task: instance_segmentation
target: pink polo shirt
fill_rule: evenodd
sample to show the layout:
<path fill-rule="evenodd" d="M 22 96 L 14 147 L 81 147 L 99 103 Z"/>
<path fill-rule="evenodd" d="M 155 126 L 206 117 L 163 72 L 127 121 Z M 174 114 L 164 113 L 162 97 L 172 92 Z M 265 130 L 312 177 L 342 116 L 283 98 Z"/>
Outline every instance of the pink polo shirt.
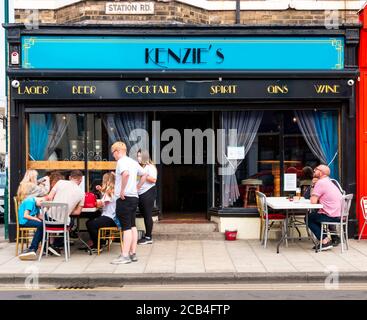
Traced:
<path fill-rule="evenodd" d="M 340 191 L 328 177 L 326 177 L 317 181 L 313 190 L 312 196 L 317 196 L 319 199 L 319 203 L 323 205 L 323 208 L 319 210 L 319 213 L 328 215 L 330 217 L 341 217 L 341 201 L 342 195 Z"/>

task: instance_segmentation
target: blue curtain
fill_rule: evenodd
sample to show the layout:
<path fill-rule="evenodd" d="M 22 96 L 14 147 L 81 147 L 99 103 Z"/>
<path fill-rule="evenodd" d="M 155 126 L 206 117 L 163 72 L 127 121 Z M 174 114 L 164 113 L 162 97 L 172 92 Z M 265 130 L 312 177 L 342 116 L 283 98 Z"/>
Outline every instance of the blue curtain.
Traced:
<path fill-rule="evenodd" d="M 30 135 L 29 152 L 31 160 L 46 160 L 47 147 L 49 136 L 49 131 L 53 125 L 53 118 L 51 114 L 34 114 L 30 116 L 30 132 L 29 130 Z"/>
<path fill-rule="evenodd" d="M 325 155 L 327 164 L 330 168 L 331 173 L 330 177 L 339 180 L 338 159 L 338 118 L 336 112 L 328 111 L 318 111 L 314 113 L 314 118 L 316 130 L 318 135 L 321 147 Z"/>

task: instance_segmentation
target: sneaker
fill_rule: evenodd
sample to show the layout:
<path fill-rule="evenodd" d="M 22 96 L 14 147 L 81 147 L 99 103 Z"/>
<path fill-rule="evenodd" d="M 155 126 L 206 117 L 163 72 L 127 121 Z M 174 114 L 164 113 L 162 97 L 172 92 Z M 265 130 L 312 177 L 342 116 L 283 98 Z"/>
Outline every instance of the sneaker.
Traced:
<path fill-rule="evenodd" d="M 98 249 L 93 247 L 91 249 L 92 254 L 93 253 L 98 253 Z M 103 247 L 100 247 L 100 251 L 99 249 L 100 253 L 103 252 Z"/>
<path fill-rule="evenodd" d="M 139 245 L 152 244 L 153 244 L 153 242 L 152 238 L 148 238 L 144 237 L 145 238 L 140 239 L 138 242 Z"/>
<path fill-rule="evenodd" d="M 138 260 L 137 255 L 136 257 L 136 253 L 132 253 L 134 254 L 130 254 L 130 258 L 132 262 L 137 262 Z"/>
<path fill-rule="evenodd" d="M 60 249 L 57 248 L 52 246 L 49 246 L 48 249 L 49 252 L 53 255 L 60 257 L 61 255 Z"/>
<path fill-rule="evenodd" d="M 325 251 L 333 248 L 332 242 L 329 240 L 326 244 L 322 244 L 322 249 L 320 249 L 321 247 L 321 243 L 318 247 L 318 251 Z"/>
<path fill-rule="evenodd" d="M 22 260 L 35 260 L 37 259 L 37 255 L 35 250 L 31 249 L 26 249 L 26 250 L 22 252 L 19 256 L 19 259 Z"/>
<path fill-rule="evenodd" d="M 111 264 L 127 264 L 132 262 L 133 261 L 129 258 L 131 257 L 126 257 L 122 255 L 119 256 L 119 257 L 111 262 Z"/>

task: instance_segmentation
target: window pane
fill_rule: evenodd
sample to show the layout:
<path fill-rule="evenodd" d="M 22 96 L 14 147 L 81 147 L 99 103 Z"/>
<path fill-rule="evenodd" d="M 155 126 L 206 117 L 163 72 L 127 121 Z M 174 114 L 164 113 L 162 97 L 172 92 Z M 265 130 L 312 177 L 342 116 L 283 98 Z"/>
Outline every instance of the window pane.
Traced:
<path fill-rule="evenodd" d="M 29 160 L 38 161 L 80 161 L 84 160 L 84 115 L 66 114 L 30 114 L 29 119 Z"/>

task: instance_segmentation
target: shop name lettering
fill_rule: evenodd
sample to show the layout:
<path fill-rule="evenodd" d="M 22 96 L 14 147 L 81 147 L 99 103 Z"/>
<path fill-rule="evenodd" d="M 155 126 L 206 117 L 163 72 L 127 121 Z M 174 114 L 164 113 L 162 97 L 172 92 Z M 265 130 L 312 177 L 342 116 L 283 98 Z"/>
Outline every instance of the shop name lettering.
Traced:
<path fill-rule="evenodd" d="M 177 90 L 176 86 L 174 85 L 145 85 L 141 86 L 137 85 L 129 85 L 125 87 L 125 93 L 129 94 L 145 94 L 143 95 L 152 94 L 176 94 Z"/>
<path fill-rule="evenodd" d="M 334 85 L 316 84 L 318 85 L 314 85 L 314 86 L 316 93 L 320 94 L 327 93 L 336 94 L 340 93 L 340 85 Z"/>
<path fill-rule="evenodd" d="M 184 65 L 193 64 L 197 65 L 204 64 L 208 63 L 208 57 L 212 52 L 212 47 L 211 45 L 207 48 L 182 48 L 178 49 L 164 48 L 145 48 L 145 63 L 148 64 L 152 62 L 154 64 L 167 67 L 172 61 L 176 62 L 178 64 Z M 213 51 L 215 63 L 219 64 L 223 63 L 225 58 L 221 48 L 219 48 Z"/>

